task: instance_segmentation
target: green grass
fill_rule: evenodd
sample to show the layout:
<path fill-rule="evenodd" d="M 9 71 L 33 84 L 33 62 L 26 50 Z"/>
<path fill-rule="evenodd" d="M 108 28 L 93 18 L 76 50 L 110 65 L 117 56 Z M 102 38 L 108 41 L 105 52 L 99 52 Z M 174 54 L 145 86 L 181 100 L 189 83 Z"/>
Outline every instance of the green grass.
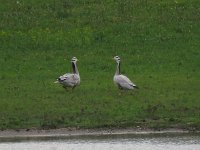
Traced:
<path fill-rule="evenodd" d="M 0 0 L 0 87 L 0 128 L 29 128 L 33 127 L 40 128 L 79 127 L 83 128 L 136 126 L 149 127 L 171 127 L 175 126 L 187 128 L 193 127 L 200 128 L 200 106 L 199 102 L 200 92 L 200 15 L 200 0 L 164 0 L 114 0 L 107 1 L 91 0 L 20 0 L 16 1 Z M 81 77 L 81 85 L 72 92 L 67 92 L 60 86 L 53 83 L 58 76 L 71 71 L 70 59 L 74 56 L 79 59 L 78 66 Z M 111 58 L 115 55 L 120 55 L 122 62 L 122 73 L 127 75 L 141 89 L 133 91 L 119 91 L 114 85 L 112 80 L 115 70 L 115 63 Z"/>

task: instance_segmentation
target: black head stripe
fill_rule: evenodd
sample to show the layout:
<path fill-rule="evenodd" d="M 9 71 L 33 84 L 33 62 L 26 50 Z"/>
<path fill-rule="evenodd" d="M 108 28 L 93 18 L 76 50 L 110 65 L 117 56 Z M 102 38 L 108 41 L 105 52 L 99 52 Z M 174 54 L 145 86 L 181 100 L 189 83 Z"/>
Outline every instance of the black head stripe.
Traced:
<path fill-rule="evenodd" d="M 73 61 L 77 61 L 77 59 L 78 58 L 74 57 L 70 60 Z"/>
<path fill-rule="evenodd" d="M 119 56 L 115 56 L 116 59 L 120 61 L 120 57 Z"/>

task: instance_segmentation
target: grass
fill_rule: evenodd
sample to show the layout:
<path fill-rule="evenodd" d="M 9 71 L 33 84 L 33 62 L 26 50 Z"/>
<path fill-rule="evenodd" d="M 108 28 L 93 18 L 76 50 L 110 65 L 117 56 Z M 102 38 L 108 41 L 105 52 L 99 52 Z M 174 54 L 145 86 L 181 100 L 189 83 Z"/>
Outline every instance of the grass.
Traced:
<path fill-rule="evenodd" d="M 116 127 L 139 126 L 151 128 L 170 127 L 199 128 L 200 122 L 200 107 L 199 102 L 200 90 L 200 43 L 200 2 L 196 0 L 167 0 L 163 1 L 159 0 L 124 0 L 109 1 L 89 0 L 82 1 L 78 0 L 20 0 L 16 1 L 0 0 L 0 69 L 0 129 L 15 128 L 48 128 L 71 127 L 91 128 L 100 127 Z M 81 85 L 72 92 L 67 92 L 61 87 L 53 83 L 60 74 L 71 71 L 70 60 L 74 55 L 79 59 L 78 66 L 81 77 Z M 122 73 L 127 75 L 141 89 L 133 91 L 119 91 L 114 85 L 112 80 L 115 70 L 115 63 L 111 58 L 115 55 L 119 55 L 122 60 Z"/>

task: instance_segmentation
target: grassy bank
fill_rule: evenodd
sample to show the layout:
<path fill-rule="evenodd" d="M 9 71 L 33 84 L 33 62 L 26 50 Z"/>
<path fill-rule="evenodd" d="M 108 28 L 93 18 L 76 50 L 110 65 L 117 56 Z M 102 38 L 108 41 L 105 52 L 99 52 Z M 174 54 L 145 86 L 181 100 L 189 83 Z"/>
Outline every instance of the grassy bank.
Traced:
<path fill-rule="evenodd" d="M 196 0 L 167 0 L 163 1 L 159 0 L 124 0 L 112 0 L 108 1 L 90 0 L 22 0 L 16 1 L 0 0 L 0 69 L 0 128 L 28 128 L 32 127 L 43 128 L 76 127 L 90 128 L 97 127 L 141 126 L 146 127 L 167 127 L 171 126 L 200 128 L 200 107 L 199 103 L 200 91 L 200 14 L 200 1 Z M 66 92 L 62 87 L 53 83 L 58 76 L 71 70 L 70 60 L 74 55 L 79 59 L 78 65 L 82 84 L 73 91 Z M 122 73 L 126 74 L 141 89 L 133 91 L 119 91 L 114 85 L 112 80 L 115 70 L 115 63 L 111 58 L 115 55 L 121 56 L 122 64 Z"/>

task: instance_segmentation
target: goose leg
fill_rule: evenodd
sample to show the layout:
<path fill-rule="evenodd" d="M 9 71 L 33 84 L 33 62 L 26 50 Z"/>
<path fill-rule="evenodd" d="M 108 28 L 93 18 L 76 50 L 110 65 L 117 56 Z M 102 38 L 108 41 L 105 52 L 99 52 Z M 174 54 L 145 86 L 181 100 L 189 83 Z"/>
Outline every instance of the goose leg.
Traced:
<path fill-rule="evenodd" d="M 72 88 L 72 92 L 73 92 L 76 86 L 73 86 Z"/>
<path fill-rule="evenodd" d="M 67 87 L 65 86 L 62 87 L 65 89 L 66 93 L 67 92 L 69 91 Z"/>

